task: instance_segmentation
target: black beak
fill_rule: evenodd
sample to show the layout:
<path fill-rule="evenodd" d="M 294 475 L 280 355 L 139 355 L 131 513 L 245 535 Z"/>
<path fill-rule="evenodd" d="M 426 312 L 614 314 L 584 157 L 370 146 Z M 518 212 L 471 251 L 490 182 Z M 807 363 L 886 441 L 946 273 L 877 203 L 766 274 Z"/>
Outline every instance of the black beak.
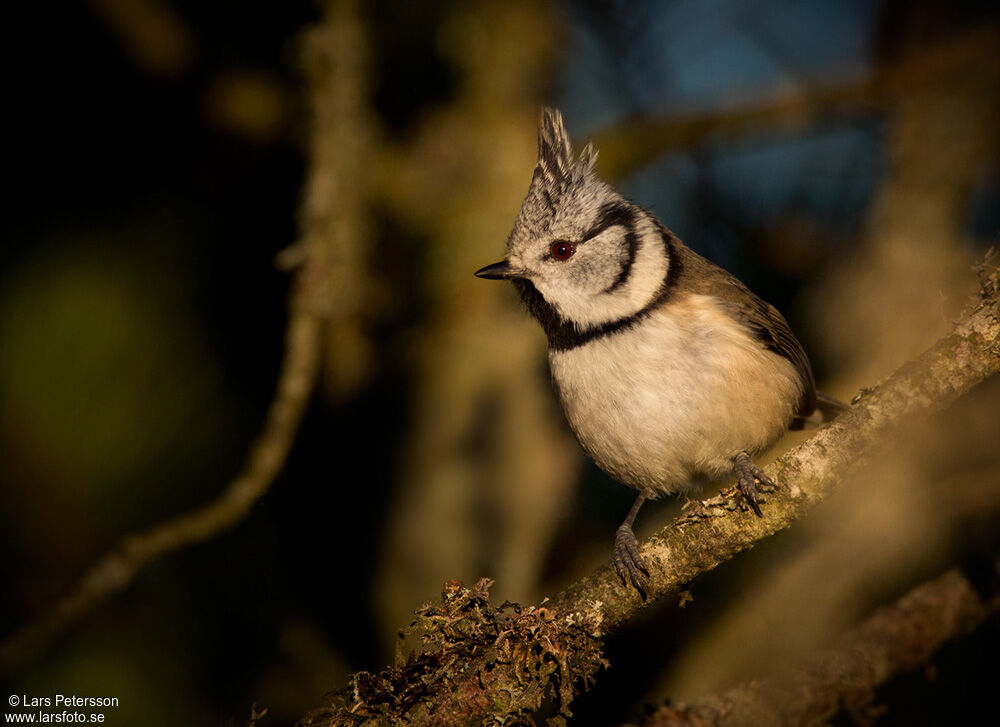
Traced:
<path fill-rule="evenodd" d="M 497 280 L 515 279 L 522 276 L 522 272 L 516 268 L 512 267 L 507 260 L 488 265 L 476 271 L 475 276 L 486 279 Z"/>

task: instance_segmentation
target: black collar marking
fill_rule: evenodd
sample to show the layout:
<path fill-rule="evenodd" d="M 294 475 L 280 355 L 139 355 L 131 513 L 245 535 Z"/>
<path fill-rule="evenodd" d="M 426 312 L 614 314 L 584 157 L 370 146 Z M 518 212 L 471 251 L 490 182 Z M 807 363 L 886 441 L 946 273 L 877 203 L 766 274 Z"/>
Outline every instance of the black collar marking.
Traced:
<path fill-rule="evenodd" d="M 676 251 L 674 237 L 665 228 L 661 228 L 660 232 L 667 255 L 668 266 L 666 274 L 657 293 L 649 303 L 634 314 L 581 331 L 569 321 L 563 318 L 542 296 L 529 280 L 517 279 L 513 281 L 530 313 L 540 323 L 547 336 L 550 351 L 567 351 L 592 341 L 630 328 L 664 303 L 671 295 L 681 272 L 681 263 Z"/>

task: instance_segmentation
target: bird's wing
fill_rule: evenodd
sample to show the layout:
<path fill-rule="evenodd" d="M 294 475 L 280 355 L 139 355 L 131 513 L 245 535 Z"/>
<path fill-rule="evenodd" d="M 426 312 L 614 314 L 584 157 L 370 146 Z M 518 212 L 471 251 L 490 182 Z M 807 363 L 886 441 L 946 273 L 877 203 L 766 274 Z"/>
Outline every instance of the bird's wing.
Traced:
<path fill-rule="evenodd" d="M 678 244 L 674 250 L 678 258 L 670 263 L 679 265 L 681 276 L 687 277 L 687 285 L 696 292 L 712 296 L 720 300 L 736 321 L 746 327 L 765 348 L 787 359 L 792 363 L 802 382 L 803 394 L 797 414 L 807 416 L 813 412 L 817 405 L 815 383 L 808 358 L 786 321 L 778 310 L 757 296 L 736 278 L 726 271 L 698 255 L 682 244 Z"/>
<path fill-rule="evenodd" d="M 816 396 L 815 383 L 810 364 L 806 354 L 781 313 L 773 306 L 759 298 L 740 284 L 748 297 L 731 308 L 738 312 L 738 320 L 746 326 L 762 344 L 766 348 L 788 359 L 793 365 L 798 374 L 803 385 L 803 396 L 797 413 L 805 417 L 816 409 Z"/>

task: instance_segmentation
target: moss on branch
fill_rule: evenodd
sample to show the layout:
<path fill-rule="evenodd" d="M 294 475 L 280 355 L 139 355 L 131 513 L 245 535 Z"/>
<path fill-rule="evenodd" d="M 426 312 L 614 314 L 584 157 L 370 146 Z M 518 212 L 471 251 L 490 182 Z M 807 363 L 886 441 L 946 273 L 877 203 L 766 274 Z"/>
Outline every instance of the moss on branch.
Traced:
<path fill-rule="evenodd" d="M 308 715 L 301 722 L 302 727 L 355 727 L 368 724 L 392 725 L 425 724 L 446 727 L 493 723 L 494 716 L 504 716 L 508 725 L 527 719 L 545 704 L 557 705 L 559 716 L 570 716 L 569 705 L 579 688 L 586 688 L 593 674 L 606 665 L 602 657 L 600 640 L 592 636 L 593 624 L 575 622 L 545 606 L 491 605 L 489 598 L 490 579 L 482 579 L 471 589 L 456 581 L 445 582 L 440 603 L 421 606 L 409 628 L 400 631 L 400 640 L 416 636 L 423 650 L 398 656 L 396 664 L 376 674 L 356 672 L 347 688 L 334 693 L 331 704 Z"/>

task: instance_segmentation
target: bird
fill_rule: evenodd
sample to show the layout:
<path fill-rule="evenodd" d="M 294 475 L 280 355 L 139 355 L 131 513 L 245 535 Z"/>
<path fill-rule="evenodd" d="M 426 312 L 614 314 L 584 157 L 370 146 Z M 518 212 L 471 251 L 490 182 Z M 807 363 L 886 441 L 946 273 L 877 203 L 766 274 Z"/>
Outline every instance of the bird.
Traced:
<path fill-rule="evenodd" d="M 735 475 L 741 497 L 757 516 L 763 516 L 757 483 L 774 488 L 774 483 L 752 459 L 771 447 L 789 429 L 821 424 L 835 417 L 846 405 L 817 391 L 809 359 L 783 316 L 731 274 L 691 250 L 650 211 L 627 199 L 594 172 L 598 153 L 591 142 L 575 154 L 559 110 L 544 107 L 538 129 L 538 156 L 529 187 L 506 243 L 505 259 L 475 271 L 478 278 L 512 281 L 528 311 L 546 333 L 551 378 L 566 419 L 583 450 L 607 475 L 639 492 L 615 536 L 613 564 L 624 587 L 631 583 L 645 599 L 649 571 L 639 552 L 632 524 L 645 501 L 665 495 L 685 495 L 706 482 Z"/>

